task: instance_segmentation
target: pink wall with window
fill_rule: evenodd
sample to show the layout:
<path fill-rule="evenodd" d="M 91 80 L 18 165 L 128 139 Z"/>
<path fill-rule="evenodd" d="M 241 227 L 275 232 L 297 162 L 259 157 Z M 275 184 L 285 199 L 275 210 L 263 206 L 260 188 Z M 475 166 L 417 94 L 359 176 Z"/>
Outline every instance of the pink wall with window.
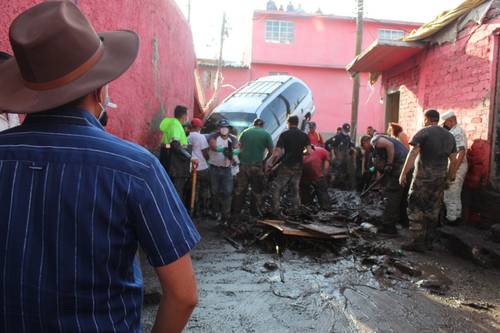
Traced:
<path fill-rule="evenodd" d="M 306 82 L 312 90 L 317 110 L 314 118 L 318 123 L 320 131 L 327 133 L 333 133 L 337 127 L 351 120 L 352 80 L 350 76 L 345 70 L 345 66 L 353 59 L 355 52 L 355 42 L 356 24 L 354 19 L 343 17 L 275 12 L 257 11 L 254 15 L 253 23 L 251 79 L 268 75 L 273 72 L 284 72 L 297 77 Z M 367 75 L 362 75 L 359 104 L 359 111 L 358 132 L 363 133 L 368 125 L 372 125 L 380 131 L 384 131 L 384 108 L 381 102 L 381 91 L 379 82 L 374 86 L 369 86 Z M 407 33 L 420 25 L 400 22 L 378 21 L 369 19 L 365 22 L 364 29 L 363 48 L 368 47 L 377 37 L 378 29 L 402 30 Z M 288 21 L 294 23 L 294 40 L 290 43 L 283 43 L 266 41 L 266 20 Z"/>

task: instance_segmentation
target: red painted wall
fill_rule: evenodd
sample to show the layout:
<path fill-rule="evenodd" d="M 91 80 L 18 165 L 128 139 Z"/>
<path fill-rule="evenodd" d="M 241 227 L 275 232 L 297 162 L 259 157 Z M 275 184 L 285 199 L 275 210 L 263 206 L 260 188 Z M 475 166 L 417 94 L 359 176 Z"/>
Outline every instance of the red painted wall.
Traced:
<path fill-rule="evenodd" d="M 194 99 L 194 81 L 195 55 L 190 29 L 174 0 L 126 0 L 120 1 L 81 0 L 76 1 L 98 31 L 125 29 L 136 31 L 142 39 L 138 58 L 128 72 L 110 85 L 110 95 L 113 101 L 118 104 L 119 108 L 110 112 L 109 131 L 118 136 L 153 149 L 158 146 L 160 138 L 158 129 L 159 121 L 167 114 L 171 115 L 176 104 L 187 105 L 192 111 Z M 8 28 L 13 19 L 22 11 L 41 1 L 37 0 L 10 0 L 0 2 L 0 49 L 10 51 L 8 40 Z"/>
<path fill-rule="evenodd" d="M 496 56 L 494 52 L 495 38 L 493 32 L 500 28 L 500 21 L 492 21 L 479 27 L 471 26 L 462 32 L 456 42 L 432 47 L 419 55 L 397 66 L 384 74 L 384 87 L 387 91 L 400 89 L 400 122 L 411 136 L 422 126 L 423 116 L 423 111 L 429 108 L 435 108 L 442 112 L 453 110 L 457 115 L 458 121 L 465 128 L 470 145 L 474 139 L 490 139 L 490 131 L 491 127 L 490 110 L 494 99 L 495 75 L 495 64 Z"/>

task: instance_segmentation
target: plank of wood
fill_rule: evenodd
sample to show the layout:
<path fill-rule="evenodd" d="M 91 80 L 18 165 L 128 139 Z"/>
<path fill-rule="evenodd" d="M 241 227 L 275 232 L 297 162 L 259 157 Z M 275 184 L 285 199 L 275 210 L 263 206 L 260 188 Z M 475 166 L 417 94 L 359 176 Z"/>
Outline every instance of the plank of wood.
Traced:
<path fill-rule="evenodd" d="M 285 221 L 279 220 L 258 220 L 257 223 L 262 225 L 266 225 L 274 228 L 280 231 L 284 235 L 302 237 L 308 238 L 327 239 L 343 239 L 347 238 L 347 235 L 343 235 L 339 234 L 335 235 L 330 235 L 323 233 L 318 232 L 311 230 L 304 230 L 294 226 L 287 225 Z"/>
<path fill-rule="evenodd" d="M 337 227 L 333 226 L 317 224 L 312 223 L 310 224 L 302 224 L 305 229 L 330 235 L 346 234 L 349 230 L 346 228 Z"/>

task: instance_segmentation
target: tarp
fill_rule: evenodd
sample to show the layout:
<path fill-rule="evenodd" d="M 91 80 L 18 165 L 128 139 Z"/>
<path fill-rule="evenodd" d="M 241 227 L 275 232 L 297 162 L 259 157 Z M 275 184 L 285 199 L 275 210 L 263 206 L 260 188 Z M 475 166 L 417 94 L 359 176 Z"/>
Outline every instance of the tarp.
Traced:
<path fill-rule="evenodd" d="M 478 6 L 482 4 L 488 0 L 466 0 L 454 9 L 443 12 L 433 20 L 423 25 L 419 28 L 413 31 L 407 36 L 402 39 L 404 41 L 417 41 L 422 40 L 434 34 L 444 28 L 454 20 Z"/>

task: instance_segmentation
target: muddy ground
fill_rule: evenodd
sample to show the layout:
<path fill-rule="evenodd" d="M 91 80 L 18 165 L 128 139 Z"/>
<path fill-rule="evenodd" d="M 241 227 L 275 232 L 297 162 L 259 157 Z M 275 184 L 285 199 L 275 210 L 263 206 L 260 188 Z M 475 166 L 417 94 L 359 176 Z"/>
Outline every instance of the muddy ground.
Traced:
<path fill-rule="evenodd" d="M 197 225 L 203 238 L 192 254 L 194 266 L 197 276 L 200 301 L 185 331 L 196 332 L 381 332 L 500 332 L 500 271 L 483 267 L 457 257 L 438 244 L 433 251 L 426 254 L 406 253 L 398 250 L 403 237 L 389 238 L 367 232 L 330 246 L 323 243 L 301 242 L 296 239 L 284 239 L 271 236 L 262 241 L 236 238 L 236 244 L 225 239 L 226 231 L 220 229 L 215 221 L 197 220 Z M 150 331 L 158 306 L 154 304 L 145 305 L 143 313 L 143 326 L 145 333 Z M 146 272 L 145 283 L 150 286 L 154 284 L 154 279 Z M 279 244 L 282 254 L 279 258 L 274 251 L 274 244 Z"/>

